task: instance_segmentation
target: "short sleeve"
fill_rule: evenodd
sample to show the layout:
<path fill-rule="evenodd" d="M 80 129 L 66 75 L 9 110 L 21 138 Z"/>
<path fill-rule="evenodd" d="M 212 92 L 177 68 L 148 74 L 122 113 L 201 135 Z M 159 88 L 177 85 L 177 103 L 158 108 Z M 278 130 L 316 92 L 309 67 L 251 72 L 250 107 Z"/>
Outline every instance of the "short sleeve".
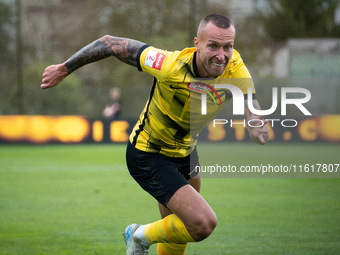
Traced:
<path fill-rule="evenodd" d="M 155 77 L 159 80 L 165 80 L 174 73 L 176 67 L 176 62 L 179 52 L 175 51 L 176 52 L 171 52 L 155 48 L 150 46 L 143 49 L 140 54 L 139 59 L 139 63 L 138 70 L 149 73 Z"/>
<path fill-rule="evenodd" d="M 254 83 L 251 75 L 238 52 L 234 50 L 233 58 L 231 62 L 233 62 L 234 63 L 233 68 L 229 70 L 232 73 L 231 77 L 238 87 L 242 90 L 243 94 L 248 94 L 248 88 L 252 88 L 253 97 L 255 97 L 255 92 L 256 94 Z"/>

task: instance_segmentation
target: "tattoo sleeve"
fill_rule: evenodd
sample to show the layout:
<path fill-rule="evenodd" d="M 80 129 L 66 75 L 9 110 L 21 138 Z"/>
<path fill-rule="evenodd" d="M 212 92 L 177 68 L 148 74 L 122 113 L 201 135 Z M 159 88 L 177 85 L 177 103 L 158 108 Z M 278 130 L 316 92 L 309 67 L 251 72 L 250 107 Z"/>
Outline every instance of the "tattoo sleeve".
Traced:
<path fill-rule="evenodd" d="M 65 62 L 65 65 L 68 70 L 69 74 L 81 67 L 87 64 L 101 60 L 111 56 L 114 56 L 125 63 L 137 67 L 137 56 L 138 52 L 145 44 L 141 42 L 135 40 L 110 36 L 106 35 L 81 49 Z"/>

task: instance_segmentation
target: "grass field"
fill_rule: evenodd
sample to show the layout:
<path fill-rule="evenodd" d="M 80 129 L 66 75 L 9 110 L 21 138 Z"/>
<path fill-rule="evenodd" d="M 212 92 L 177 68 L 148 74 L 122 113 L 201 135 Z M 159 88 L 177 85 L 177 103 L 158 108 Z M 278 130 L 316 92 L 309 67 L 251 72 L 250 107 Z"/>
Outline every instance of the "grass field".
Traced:
<path fill-rule="evenodd" d="M 148 223 L 159 218 L 155 201 L 139 187 L 129 175 L 125 165 L 125 145 L 48 145 L 44 146 L 0 145 L 0 254 L 104 254 L 125 254 L 125 246 L 122 236 L 123 229 L 130 223 Z M 340 178 L 203 178 L 202 183 L 202 194 L 216 212 L 218 219 L 218 225 L 213 234 L 205 241 L 195 244 L 190 244 L 186 253 L 191 255 L 222 254 L 340 254 Z M 222 157 L 235 166 L 261 164 L 315 164 L 322 163 L 331 164 L 340 163 L 339 144 L 286 144 L 276 143 L 260 146 L 244 143 L 232 143 L 227 145 L 217 144 L 203 144 L 198 147 L 202 165 L 209 164 Z M 154 246 L 149 254 L 156 254 Z"/>

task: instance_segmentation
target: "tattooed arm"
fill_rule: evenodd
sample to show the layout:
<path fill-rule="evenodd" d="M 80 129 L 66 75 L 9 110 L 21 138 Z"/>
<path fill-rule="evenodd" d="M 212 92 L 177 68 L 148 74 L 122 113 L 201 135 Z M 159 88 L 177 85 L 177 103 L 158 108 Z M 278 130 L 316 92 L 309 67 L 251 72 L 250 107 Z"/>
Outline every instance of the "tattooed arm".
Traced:
<path fill-rule="evenodd" d="M 137 56 L 138 52 L 145 44 L 141 42 L 130 39 L 108 36 L 110 35 L 106 35 L 90 44 L 86 46 L 76 53 L 64 63 L 47 67 L 44 72 L 43 77 L 41 88 L 43 89 L 53 87 L 58 85 L 66 76 L 70 74 L 74 71 L 87 64 L 101 60 L 111 56 L 114 56 L 125 63 L 137 67 Z"/>

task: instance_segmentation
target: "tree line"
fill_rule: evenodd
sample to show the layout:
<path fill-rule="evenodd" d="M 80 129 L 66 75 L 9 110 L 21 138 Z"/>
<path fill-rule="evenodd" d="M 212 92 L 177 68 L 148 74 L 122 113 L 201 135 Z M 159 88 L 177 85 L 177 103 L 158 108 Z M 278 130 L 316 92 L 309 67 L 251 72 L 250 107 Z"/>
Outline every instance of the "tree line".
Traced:
<path fill-rule="evenodd" d="M 232 1 L 215 1 L 213 6 L 208 0 L 196 0 L 174 1 L 170 0 L 156 1 L 147 0 L 135 1 L 103 0 L 96 1 L 84 0 L 66 0 L 59 4 L 49 1 L 40 6 L 32 6 L 22 5 L 23 27 L 28 27 L 30 31 L 22 30 L 23 64 L 23 96 L 24 114 L 49 114 L 53 115 L 80 114 L 92 117 L 100 116 L 102 109 L 109 100 L 108 91 L 112 86 L 122 87 L 123 116 L 134 117 L 138 115 L 148 95 L 152 78 L 148 75 L 139 73 L 134 69 L 115 60 L 109 59 L 78 70 L 62 82 L 62 88 L 43 91 L 39 88 L 43 71 L 47 65 L 64 61 L 82 47 L 105 34 L 132 38 L 163 49 L 174 50 L 192 46 L 198 23 L 202 17 L 210 13 L 222 13 L 228 16 L 228 5 Z M 267 2 L 268 8 L 266 12 L 255 12 L 236 25 L 237 31 L 236 47 L 248 65 L 255 72 L 261 57 L 261 51 L 272 43 L 283 41 L 288 38 L 305 37 L 340 37 L 340 26 L 336 22 L 334 17 L 339 4 L 337 0 L 277 0 Z M 15 27 L 15 6 L 5 2 L 0 2 L 0 114 L 18 114 L 16 50 L 15 43 L 16 32 Z"/>

